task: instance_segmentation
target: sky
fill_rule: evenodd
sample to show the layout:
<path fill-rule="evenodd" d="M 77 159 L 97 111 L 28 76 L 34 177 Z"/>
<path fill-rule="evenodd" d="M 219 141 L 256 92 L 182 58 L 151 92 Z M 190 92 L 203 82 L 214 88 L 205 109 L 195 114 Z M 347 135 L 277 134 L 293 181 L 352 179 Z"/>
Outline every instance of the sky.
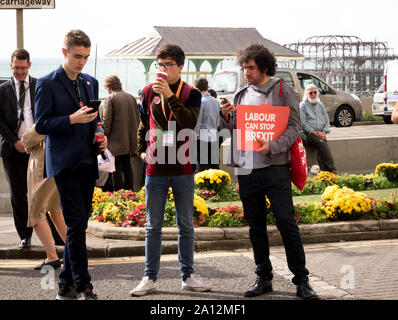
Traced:
<path fill-rule="evenodd" d="M 61 51 L 64 35 L 72 29 L 81 29 L 87 33 L 91 39 L 93 46 L 98 45 L 98 56 L 101 57 L 113 50 L 121 48 L 128 43 L 150 34 L 154 31 L 153 26 L 216 27 L 255 27 L 263 37 L 280 44 L 302 41 L 311 36 L 320 35 L 347 35 L 358 36 L 364 41 L 385 41 L 398 55 L 398 38 L 396 34 L 398 23 L 398 0 L 363 0 L 359 1 L 347 0 L 318 1 L 294 0 L 273 1 L 261 0 L 238 1 L 226 0 L 203 0 L 195 2 L 171 0 L 164 1 L 156 0 L 145 1 L 135 0 L 56 0 L 56 9 L 24 10 L 24 35 L 25 47 L 30 53 L 32 58 L 61 57 Z M 16 45 L 16 10 L 0 10 L 0 59 L 9 58 Z"/>

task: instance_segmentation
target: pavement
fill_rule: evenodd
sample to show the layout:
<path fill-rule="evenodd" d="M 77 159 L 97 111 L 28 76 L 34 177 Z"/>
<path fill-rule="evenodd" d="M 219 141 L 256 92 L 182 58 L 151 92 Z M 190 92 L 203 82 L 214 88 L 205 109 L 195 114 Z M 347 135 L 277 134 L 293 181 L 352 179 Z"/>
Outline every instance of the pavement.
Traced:
<path fill-rule="evenodd" d="M 398 238 L 398 219 L 391 220 L 334 222 L 308 225 L 299 225 L 302 240 L 304 244 L 319 243 L 328 243 L 346 241 L 377 240 Z M 104 223 L 90 221 L 87 231 L 87 249 L 89 258 L 103 258 L 137 256 L 145 256 L 145 228 L 124 228 L 111 226 Z M 199 252 L 215 250 L 230 250 L 251 248 L 248 227 L 226 228 L 218 228 L 200 227 L 195 229 L 195 251 Z M 32 248 L 20 250 L 18 246 L 20 240 L 15 229 L 12 214 L 0 214 L 0 259 L 41 259 L 47 257 L 38 237 L 33 232 L 32 241 Z M 162 253 L 167 254 L 174 254 L 178 252 L 177 233 L 177 228 L 163 228 Z M 270 246 L 279 246 L 283 244 L 282 240 L 276 226 L 267 226 Z M 63 255 L 63 246 L 56 246 L 59 255 Z"/>
<path fill-rule="evenodd" d="M 381 221 L 360 221 L 327 223 L 316 225 L 299 225 L 304 245 L 311 284 L 323 300 L 398 300 L 398 274 L 390 271 L 395 269 L 398 256 L 398 219 Z M 144 228 L 118 228 L 101 223 L 90 222 L 87 235 L 87 247 L 90 265 L 100 288 L 102 297 L 109 295 L 109 299 L 129 299 L 126 293 L 138 281 L 142 273 L 145 253 Z M 221 288 L 229 286 L 230 291 L 216 291 L 213 296 L 199 295 L 194 297 L 188 296 L 183 299 L 241 299 L 242 286 L 247 286 L 247 275 L 252 275 L 253 259 L 247 227 L 237 228 L 207 228 L 201 227 L 195 229 L 195 259 L 199 271 L 210 279 L 217 279 Z M 14 226 L 11 214 L 0 214 L 0 281 L 6 285 L 24 286 L 26 281 L 37 281 L 43 276 L 33 272 L 32 267 L 40 263 L 45 257 L 45 253 L 37 236 L 32 234 L 32 249 L 18 249 L 19 239 Z M 275 287 L 275 294 L 260 299 L 292 300 L 297 299 L 294 294 L 295 287 L 290 283 L 293 276 L 287 267 L 286 256 L 279 234 L 274 226 L 269 226 L 270 256 L 273 267 Z M 150 296 L 144 299 L 182 299 L 181 295 L 175 288 L 178 284 L 177 232 L 176 228 L 164 228 L 164 237 L 162 251 L 167 271 L 170 272 L 169 262 L 176 271 L 171 280 L 168 274 L 164 275 L 161 282 L 163 288 L 158 296 Z M 52 299 L 53 292 L 46 292 L 34 286 L 32 296 L 42 299 Z M 226 274 L 239 272 L 239 286 L 224 279 Z M 117 285 L 108 279 L 106 274 L 113 273 L 116 268 L 122 282 Z M 212 274 L 204 274 L 209 268 L 218 269 Z M 59 257 L 63 252 L 63 246 L 57 246 Z M 22 295 L 7 299 L 29 299 Z M 24 277 L 16 277 L 15 273 L 24 274 Z M 134 266 L 134 276 L 130 275 L 132 266 Z M 120 293 L 120 286 L 125 290 Z M 7 292 L 4 297 L 9 297 Z"/>

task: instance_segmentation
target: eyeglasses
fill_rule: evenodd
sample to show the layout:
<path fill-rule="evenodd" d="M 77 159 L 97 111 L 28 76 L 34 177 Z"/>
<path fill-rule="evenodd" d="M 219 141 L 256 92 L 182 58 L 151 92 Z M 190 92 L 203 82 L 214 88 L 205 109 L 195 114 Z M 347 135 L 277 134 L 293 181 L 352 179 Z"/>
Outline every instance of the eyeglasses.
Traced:
<path fill-rule="evenodd" d="M 166 64 L 161 63 L 157 63 L 156 62 L 155 67 L 159 69 L 160 68 L 162 67 L 166 69 L 167 70 L 171 69 L 174 65 L 178 65 L 176 63 L 172 63 L 168 62 L 170 63 L 164 63 Z"/>
<path fill-rule="evenodd" d="M 17 71 L 22 70 L 20 71 L 25 71 L 29 69 L 30 68 L 25 66 L 19 67 L 15 66 L 10 68 L 15 71 Z"/>
<path fill-rule="evenodd" d="M 315 95 L 319 92 L 315 91 L 311 91 L 313 92 L 308 92 L 309 95 Z"/>

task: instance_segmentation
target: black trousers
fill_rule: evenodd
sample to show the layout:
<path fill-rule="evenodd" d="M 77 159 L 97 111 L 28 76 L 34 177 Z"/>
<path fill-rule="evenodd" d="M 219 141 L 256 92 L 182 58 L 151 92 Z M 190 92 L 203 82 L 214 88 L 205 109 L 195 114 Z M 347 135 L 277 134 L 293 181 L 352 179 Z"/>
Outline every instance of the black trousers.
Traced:
<path fill-rule="evenodd" d="M 302 139 L 305 147 L 306 146 L 314 147 L 317 151 L 317 158 L 321 171 L 335 172 L 336 170 L 332 154 L 328 145 L 327 142 L 311 134 L 302 134 Z"/>
<path fill-rule="evenodd" d="M 7 181 L 9 185 L 11 197 L 11 202 L 13 213 L 14 223 L 18 234 L 21 239 L 27 238 L 31 238 L 33 230 L 31 227 L 27 227 L 28 217 L 27 181 L 27 175 L 29 155 L 25 153 L 18 153 L 9 158 L 3 158 L 3 165 Z"/>
<path fill-rule="evenodd" d="M 274 215 L 276 221 L 276 225 L 281 235 L 285 249 L 289 269 L 294 274 L 293 283 L 297 284 L 300 280 L 308 280 L 308 271 L 305 266 L 305 255 L 298 227 L 295 219 L 291 187 L 290 172 L 288 166 L 272 166 L 260 169 L 254 169 L 250 175 L 238 175 L 240 197 L 243 204 L 244 214 L 250 228 L 249 234 L 253 250 L 256 267 L 255 271 L 257 275 L 267 277 L 270 281 L 273 278 L 272 267 L 269 257 L 269 245 L 267 233 L 266 216 L 266 207 L 265 196 L 267 196 L 271 203 L 271 209 Z"/>
<path fill-rule="evenodd" d="M 125 154 L 127 155 L 123 155 L 115 156 L 115 172 L 113 172 L 114 188 L 115 192 L 121 189 L 132 190 L 134 185 L 133 184 L 133 172 L 131 167 L 130 158 L 130 154 Z"/>
<path fill-rule="evenodd" d="M 88 269 L 88 261 L 86 243 L 86 231 L 89 218 L 96 178 L 96 167 L 85 165 L 80 165 L 79 167 L 61 172 L 55 179 L 56 185 L 59 193 L 61 205 L 67 229 L 67 233 L 63 258 L 63 268 L 59 276 L 59 282 L 60 286 L 67 286 L 75 283 L 78 292 L 82 292 L 85 286 L 91 283 L 91 278 Z"/>
<path fill-rule="evenodd" d="M 220 146 L 219 141 L 212 142 L 208 142 L 197 139 L 197 154 L 198 168 L 198 172 L 210 169 L 219 169 L 220 156 Z"/>

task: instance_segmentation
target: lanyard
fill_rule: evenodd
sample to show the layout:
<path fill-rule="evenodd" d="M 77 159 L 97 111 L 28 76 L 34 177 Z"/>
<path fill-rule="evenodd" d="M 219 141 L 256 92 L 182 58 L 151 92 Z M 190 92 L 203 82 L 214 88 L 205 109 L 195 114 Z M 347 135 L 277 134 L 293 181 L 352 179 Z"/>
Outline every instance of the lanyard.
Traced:
<path fill-rule="evenodd" d="M 80 107 L 83 107 L 84 105 L 84 103 L 81 95 L 80 86 L 79 87 L 80 83 L 79 75 L 78 74 L 76 81 L 74 82 L 76 87 L 75 86 L 79 102 Z"/>
<path fill-rule="evenodd" d="M 160 94 L 161 98 L 162 110 L 166 120 L 167 120 L 166 112 L 165 107 L 164 98 L 163 94 Z M 180 83 L 179 85 L 176 93 L 176 97 L 179 98 L 179 94 L 180 95 L 183 83 L 182 79 L 181 81 L 180 79 Z M 170 109 L 170 115 L 168 121 L 168 123 L 171 119 L 173 115 L 173 113 Z"/>

